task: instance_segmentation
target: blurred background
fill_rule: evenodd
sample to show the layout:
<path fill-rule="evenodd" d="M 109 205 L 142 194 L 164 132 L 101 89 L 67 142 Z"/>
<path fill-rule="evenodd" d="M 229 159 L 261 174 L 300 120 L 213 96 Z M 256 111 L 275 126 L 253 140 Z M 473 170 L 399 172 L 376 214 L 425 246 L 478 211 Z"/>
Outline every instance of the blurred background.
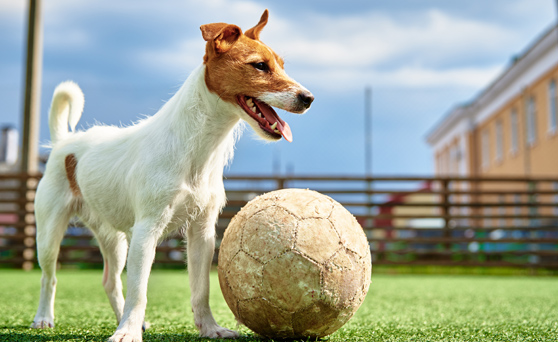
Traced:
<path fill-rule="evenodd" d="M 228 1 L 220 0 L 198 1 L 171 0 L 162 2 L 143 0 L 93 1 L 48 0 L 43 3 L 44 52 L 40 114 L 41 120 L 40 141 L 45 144 L 49 140 L 47 114 L 54 86 L 65 80 L 75 80 L 85 92 L 86 105 L 79 127 L 86 128 L 97 122 L 116 125 L 129 125 L 143 116 L 154 114 L 202 61 L 205 46 L 198 26 L 213 22 L 235 23 L 245 30 L 255 25 L 264 9 L 270 9 L 270 20 L 262 35 L 262 40 L 285 58 L 287 72 L 314 93 L 316 100 L 308 114 L 301 116 L 279 112 L 292 126 L 294 141 L 291 145 L 285 141 L 271 145 L 253 139 L 254 134 L 247 129 L 238 145 L 235 158 L 227 173 L 266 173 L 347 174 L 362 175 L 365 171 L 365 87 L 371 87 L 371 136 L 372 156 L 371 170 L 373 174 L 428 175 L 434 173 L 434 154 L 424 138 L 442 116 L 456 105 L 471 100 L 510 65 L 512 60 L 555 23 L 556 9 L 553 0 L 508 0 L 453 2 L 439 0 L 386 2 L 382 1 Z M 28 1 L 0 0 L 0 124 L 20 129 L 22 120 Z"/>
<path fill-rule="evenodd" d="M 441 0 L 361 1 L 198 1 L 170 0 L 72 1 L 68 0 L 30 1 L 0 0 L 0 124 L 3 128 L 0 149 L 0 264 L 28 269 L 36 267 L 33 206 L 34 190 L 48 156 L 48 148 L 38 147 L 38 168 L 30 170 L 21 161 L 26 124 L 23 113 L 35 108 L 34 125 L 39 129 L 30 147 L 48 145 L 48 110 L 55 85 L 68 79 L 77 82 L 85 93 L 85 110 L 78 127 L 83 130 L 95 124 L 129 125 L 147 115 L 153 115 L 202 61 L 205 45 L 198 26 L 213 22 L 235 23 L 245 30 L 255 25 L 266 7 L 271 17 L 260 38 L 284 58 L 287 73 L 312 91 L 316 99 L 307 115 L 279 113 L 290 125 L 295 141 L 270 144 L 257 139 L 248 127 L 237 145 L 234 161 L 225 172 L 229 203 L 218 224 L 219 235 L 238 209 L 257 194 L 283 187 L 311 188 L 332 196 L 352 211 L 367 232 L 375 264 L 397 265 L 510 266 L 530 269 L 558 270 L 558 161 L 557 110 L 558 51 L 557 2 L 550 0 L 507 0 L 451 2 Z M 93 236 L 76 221 L 70 228 L 60 257 L 61 263 L 101 264 L 101 258 Z M 36 102 L 31 106 L 26 85 L 29 32 L 36 32 Z M 159 247 L 158 261 L 179 264 L 184 260 L 181 238 L 171 238 Z M 43 3 L 32 17 L 38 20 L 35 31 L 29 29 L 31 4 Z"/>

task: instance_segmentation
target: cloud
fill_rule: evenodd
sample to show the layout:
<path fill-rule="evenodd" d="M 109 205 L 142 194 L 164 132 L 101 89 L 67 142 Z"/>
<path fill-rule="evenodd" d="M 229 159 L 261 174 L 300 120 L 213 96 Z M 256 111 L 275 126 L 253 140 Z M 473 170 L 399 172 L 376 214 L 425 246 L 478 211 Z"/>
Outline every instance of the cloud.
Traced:
<path fill-rule="evenodd" d="M 286 58 L 288 70 L 302 76 L 305 84 L 314 84 L 330 90 L 336 90 L 341 85 L 349 90 L 360 87 L 364 84 L 372 82 L 381 86 L 396 87 L 430 87 L 434 86 L 481 87 L 492 79 L 508 56 L 505 49 L 514 39 L 514 31 L 492 23 L 457 17 L 438 10 L 426 10 L 405 18 L 393 18 L 385 13 L 366 12 L 357 14 L 329 15 L 317 12 L 308 14 L 303 22 L 271 12 L 270 22 L 262 34 L 262 40 Z M 199 56 L 191 54 L 199 53 L 202 42 L 198 37 L 179 39 L 156 51 L 148 50 L 138 53 L 138 63 L 148 64 L 170 73 L 199 64 Z M 229 4 L 227 20 L 231 22 L 254 22 L 253 17 L 258 15 L 260 5 L 247 1 Z M 203 5 L 198 4 L 199 15 L 204 18 L 216 6 L 220 5 L 222 1 L 215 0 Z"/>
<path fill-rule="evenodd" d="M 22 13 L 25 8 L 26 10 L 28 1 L 1 0 L 0 1 L 0 18 L 8 18 L 14 15 L 18 15 Z"/>
<path fill-rule="evenodd" d="M 136 61 L 140 67 L 148 66 L 156 71 L 164 71 L 173 73 L 189 71 L 201 64 L 204 51 L 205 43 L 202 39 L 198 38 L 196 39 L 188 39 L 177 42 L 171 47 L 167 49 L 145 49 L 138 52 L 135 57 Z"/>
<path fill-rule="evenodd" d="M 63 28 L 58 28 L 50 30 L 48 35 L 44 39 L 44 44 L 48 44 L 48 49 L 57 48 L 63 48 L 72 47 L 73 49 L 86 47 L 91 45 L 91 35 L 84 30 L 80 29 L 74 29 L 70 30 Z"/>
<path fill-rule="evenodd" d="M 313 89 L 317 88 L 338 93 L 345 93 L 360 89 L 366 85 L 385 88 L 422 88 L 427 89 L 447 87 L 479 89 L 490 83 L 503 69 L 499 65 L 484 67 L 461 67 L 446 69 L 441 69 L 407 66 L 403 66 L 393 69 L 373 69 L 362 70 L 351 68 L 325 68 L 320 71 L 307 71 L 298 68 L 290 74 L 296 75 L 296 79 L 306 80 L 305 85 Z"/>
<path fill-rule="evenodd" d="M 379 72 L 371 77 L 376 76 L 377 82 L 389 86 L 395 86 L 399 85 L 407 87 L 440 87 L 447 86 L 458 87 L 479 88 L 486 85 L 498 75 L 502 70 L 501 66 L 490 66 L 488 67 L 467 67 L 438 70 L 434 69 L 412 68 L 405 67 L 391 72 Z"/>
<path fill-rule="evenodd" d="M 455 17 L 438 10 L 428 10 L 428 11 L 416 13 L 413 18 L 397 19 L 390 17 L 384 13 L 366 13 L 343 17 L 323 15 L 312 15 L 303 24 L 296 22 L 286 22 L 285 18 L 280 18 L 281 22 L 272 26 L 271 38 L 279 48 L 288 51 L 289 58 L 307 64 L 342 67 L 351 66 L 358 68 L 367 66 L 379 68 L 390 64 L 394 61 L 427 65 L 432 65 L 447 62 L 458 56 L 478 54 L 490 54 L 498 51 L 513 39 L 513 32 L 493 24 Z"/>
<path fill-rule="evenodd" d="M 329 14 L 323 11 L 310 11 L 303 16 L 297 13 L 288 15 L 272 7 L 269 23 L 262 35 L 262 39 L 286 59 L 288 72 L 303 78 L 300 82 L 335 91 L 342 85 L 348 91 L 370 83 L 380 86 L 409 88 L 450 86 L 455 87 L 483 87 L 494 77 L 502 64 L 515 52 L 509 47 L 526 44 L 519 28 L 480 17 L 467 16 L 451 9 L 424 9 L 409 11 L 368 10 Z M 197 1 L 169 0 L 161 3 L 148 0 L 101 0 L 93 2 L 76 2 L 72 0 L 51 0 L 45 3 L 45 48 L 74 49 L 96 54 L 98 59 L 103 58 L 101 51 L 108 51 L 106 55 L 128 60 L 125 67 L 137 70 L 153 70 L 176 79 L 176 75 L 192 69 L 201 62 L 204 42 L 199 35 L 198 26 L 207 22 L 224 21 L 238 24 L 245 30 L 256 23 L 264 7 L 257 2 L 248 0 L 236 1 L 214 0 Z M 23 11 L 22 1 L 0 0 L 0 9 L 14 13 Z M 512 1 L 505 11 L 515 14 L 529 8 L 529 0 Z"/>

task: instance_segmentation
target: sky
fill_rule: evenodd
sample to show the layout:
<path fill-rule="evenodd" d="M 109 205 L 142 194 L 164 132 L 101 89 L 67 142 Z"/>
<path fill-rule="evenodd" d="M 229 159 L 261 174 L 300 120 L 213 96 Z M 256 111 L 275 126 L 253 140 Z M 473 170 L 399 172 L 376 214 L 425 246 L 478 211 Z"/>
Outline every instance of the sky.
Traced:
<path fill-rule="evenodd" d="M 85 110 L 78 127 L 86 129 L 97 122 L 115 125 L 129 125 L 147 115 L 153 115 L 178 89 L 192 70 L 202 63 L 205 45 L 199 29 L 200 25 L 215 22 L 235 23 L 245 30 L 255 25 L 266 7 L 270 12 L 269 22 L 261 34 L 261 40 L 283 57 L 287 73 L 311 91 L 316 96 L 312 107 L 304 116 L 278 111 L 293 131 L 293 142 L 268 143 L 260 141 L 248 126 L 236 147 L 235 157 L 225 174 L 363 175 L 365 171 L 364 93 L 366 87 L 372 87 L 372 175 L 431 175 L 434 170 L 433 152 L 426 143 L 425 136 L 454 106 L 471 100 L 506 68 L 514 56 L 521 53 L 541 34 L 555 23 L 557 11 L 553 0 L 490 0 L 451 1 L 443 0 L 354 1 L 324 0 L 243 1 L 229 0 L 117 0 L 43 0 L 44 40 L 41 109 L 41 143 L 48 143 L 48 110 L 53 90 L 62 81 L 75 80 L 85 93 Z M 0 124 L 20 128 L 23 99 L 27 1 L 0 0 Z"/>

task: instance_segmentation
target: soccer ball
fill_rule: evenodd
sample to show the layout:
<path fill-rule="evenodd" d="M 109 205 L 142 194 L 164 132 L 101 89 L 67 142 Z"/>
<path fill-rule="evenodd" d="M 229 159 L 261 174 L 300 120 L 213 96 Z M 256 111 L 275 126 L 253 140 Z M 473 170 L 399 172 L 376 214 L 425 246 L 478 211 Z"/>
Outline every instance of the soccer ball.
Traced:
<path fill-rule="evenodd" d="M 367 238 L 357 221 L 343 206 L 329 197 L 314 191 L 298 189 L 285 189 L 264 194 L 250 201 L 230 222 L 220 246 L 218 274 L 221 288 L 226 301 L 238 321 L 260 335 L 271 338 L 319 338 L 335 332 L 350 319 L 362 303 L 370 286 L 371 258 Z"/>

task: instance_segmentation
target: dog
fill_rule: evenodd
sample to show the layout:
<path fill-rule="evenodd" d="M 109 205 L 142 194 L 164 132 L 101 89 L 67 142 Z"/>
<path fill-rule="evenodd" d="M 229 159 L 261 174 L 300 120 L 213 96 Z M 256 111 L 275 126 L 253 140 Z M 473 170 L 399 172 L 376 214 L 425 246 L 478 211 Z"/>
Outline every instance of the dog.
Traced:
<path fill-rule="evenodd" d="M 192 312 L 201 336 L 212 338 L 234 338 L 239 336 L 237 332 L 219 326 L 213 317 L 209 305 L 209 274 L 215 246 L 215 223 L 226 200 L 223 182 L 223 169 L 231 159 L 242 121 L 246 122 L 261 138 L 273 141 L 284 139 L 292 142 L 292 134 L 288 124 L 278 116 L 272 106 L 297 114 L 306 113 L 314 98 L 309 91 L 285 73 L 283 60 L 271 49 L 260 41 L 259 36 L 268 19 L 268 10 L 265 10 L 257 25 L 243 33 L 239 26 L 223 23 L 212 23 L 200 27 L 206 46 L 202 64 L 195 69 L 178 91 L 156 114 L 128 127 L 94 126 L 85 131 L 75 131 L 84 106 L 84 97 L 79 87 L 71 81 L 63 82 L 55 89 L 49 113 L 49 124 L 52 148 L 45 172 L 37 190 L 35 204 L 38 258 L 42 271 L 40 301 L 32 328 L 48 328 L 54 326 L 55 269 L 60 245 L 70 219 L 77 216 L 96 236 L 104 259 L 103 284 L 119 325 L 109 341 L 141 341 L 147 298 L 147 286 L 157 244 L 165 235 L 185 228 Z M 125 264 L 127 268 L 127 297 L 123 297 L 120 276 Z"/>

